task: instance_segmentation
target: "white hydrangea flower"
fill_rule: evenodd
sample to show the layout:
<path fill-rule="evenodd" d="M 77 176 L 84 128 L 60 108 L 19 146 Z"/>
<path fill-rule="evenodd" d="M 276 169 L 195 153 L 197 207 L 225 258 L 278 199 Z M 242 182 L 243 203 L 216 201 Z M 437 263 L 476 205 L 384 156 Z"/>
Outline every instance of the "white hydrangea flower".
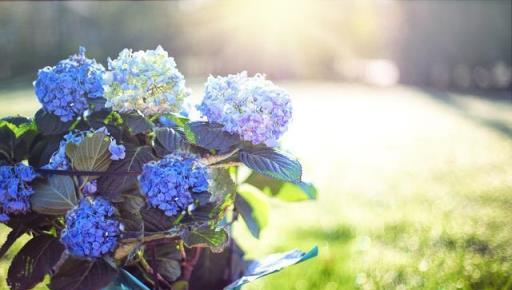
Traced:
<path fill-rule="evenodd" d="M 145 115 L 149 115 L 159 113 L 168 113 L 181 111 L 181 106 L 184 98 L 190 95 L 190 91 L 185 86 L 185 81 L 184 76 L 178 71 L 175 61 L 160 45 L 154 50 L 138 51 L 134 52 L 130 49 L 124 49 L 120 53 L 117 59 L 108 59 L 108 67 L 109 71 L 105 78 L 105 96 L 107 100 L 107 105 L 120 112 L 130 112 L 138 110 Z"/>

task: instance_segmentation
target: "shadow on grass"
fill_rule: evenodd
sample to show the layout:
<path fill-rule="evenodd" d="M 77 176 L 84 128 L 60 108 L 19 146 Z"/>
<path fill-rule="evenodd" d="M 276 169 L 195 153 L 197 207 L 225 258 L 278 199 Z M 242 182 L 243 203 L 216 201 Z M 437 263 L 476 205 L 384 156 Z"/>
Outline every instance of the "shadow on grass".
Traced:
<path fill-rule="evenodd" d="M 512 138 L 512 124 L 499 119 L 491 115 L 480 115 L 470 111 L 464 104 L 460 102 L 461 98 L 465 98 L 460 96 L 455 96 L 450 93 L 431 89 L 419 88 L 419 89 L 435 100 L 457 111 L 462 116 L 468 119 L 493 130 L 496 132 L 501 134 L 508 138 Z M 483 99 L 491 101 L 510 102 L 511 98 L 507 95 L 498 94 L 500 95 L 492 95 L 480 96 Z"/>

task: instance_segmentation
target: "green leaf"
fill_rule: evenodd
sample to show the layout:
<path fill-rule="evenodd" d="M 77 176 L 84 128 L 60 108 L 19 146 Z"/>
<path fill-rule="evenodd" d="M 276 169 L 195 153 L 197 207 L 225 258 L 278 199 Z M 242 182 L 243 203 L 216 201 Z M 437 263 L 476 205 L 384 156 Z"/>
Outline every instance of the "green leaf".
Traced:
<path fill-rule="evenodd" d="M 223 126 L 219 124 L 212 123 L 200 121 L 187 123 L 187 126 L 193 134 L 193 138 L 190 141 L 199 146 L 211 150 L 216 150 L 220 152 L 226 152 L 230 150 L 235 144 L 240 144 L 241 141 L 238 135 L 231 134 L 223 130 Z"/>
<path fill-rule="evenodd" d="M 127 271 L 123 269 L 120 269 L 119 274 L 113 282 L 106 287 L 101 290 L 151 290 L 145 285 L 138 279 Z"/>
<path fill-rule="evenodd" d="M 294 182 L 301 182 L 302 168 L 299 162 L 293 157 L 285 153 L 280 152 L 275 149 L 265 147 L 263 148 L 253 148 L 249 149 L 245 148 L 239 152 L 240 161 L 250 168 L 259 173 L 280 180 Z"/>
<path fill-rule="evenodd" d="M 126 123 L 131 133 L 134 134 L 146 133 L 152 130 L 154 126 L 154 124 L 140 113 L 138 112 L 133 112 L 135 113 L 122 114 L 122 116 Z"/>
<path fill-rule="evenodd" d="M 269 196 L 277 198 L 281 200 L 290 202 L 301 201 L 316 199 L 317 193 L 317 189 L 311 184 L 303 181 L 297 183 L 285 182 L 279 180 L 273 179 L 263 175 L 254 172 L 246 179 L 245 183 L 252 185 L 259 189 Z"/>
<path fill-rule="evenodd" d="M 39 109 L 36 113 L 34 118 L 39 132 L 43 133 L 45 135 L 56 135 L 61 134 L 69 130 L 69 128 L 73 125 L 73 121 L 66 122 L 62 122 L 59 117 L 47 112 L 43 109 Z"/>
<path fill-rule="evenodd" d="M 45 181 L 39 182 L 33 185 L 34 192 L 30 198 L 32 210 L 41 214 L 54 215 L 64 215 L 67 211 L 75 206 L 78 202 L 77 195 L 74 182 L 72 178 L 68 176 L 52 175 Z"/>
<path fill-rule="evenodd" d="M 242 217 L 249 229 L 251 233 L 255 238 L 259 238 L 261 230 L 267 225 L 268 221 L 269 206 L 265 199 L 262 197 L 263 193 L 257 188 L 248 184 L 244 184 L 239 187 L 238 193 L 235 204 L 236 210 L 240 213 Z"/>
<path fill-rule="evenodd" d="M 244 274 L 244 276 L 224 288 L 224 290 L 237 290 L 241 289 L 241 286 L 248 283 L 265 276 L 272 274 L 292 265 L 297 264 L 317 256 L 318 254 L 318 247 L 314 246 L 310 251 L 306 253 L 296 249 L 285 253 L 275 254 L 267 257 L 260 261 L 255 261 L 250 264 Z"/>
<path fill-rule="evenodd" d="M 235 200 L 236 190 L 236 186 L 231 177 L 228 170 L 224 168 L 212 168 L 210 171 L 210 176 L 211 182 L 209 183 L 209 187 L 208 191 L 212 194 L 211 200 L 214 205 L 213 209 L 209 210 L 208 217 L 212 225 L 216 224 L 224 218 L 226 212 L 229 207 L 234 204 Z M 197 215 L 201 208 L 197 208 L 197 209 L 191 213 Z"/>
<path fill-rule="evenodd" d="M 98 171 L 103 172 L 107 170 L 111 164 L 110 153 L 108 149 L 110 142 L 110 138 L 102 132 L 96 132 L 85 137 L 78 145 L 75 149 L 71 150 L 66 149 L 66 153 L 70 153 L 68 156 L 72 163 L 72 167 L 76 170 L 81 171 Z M 84 182 L 91 179 L 98 178 L 88 176 Z M 70 143 L 70 147 L 77 146 Z"/>
<path fill-rule="evenodd" d="M 158 156 L 162 157 L 168 154 L 172 153 L 176 151 L 185 151 L 185 152 L 190 150 L 190 144 L 184 139 L 180 133 L 171 128 L 157 128 L 154 130 L 155 134 L 155 144 L 154 148 L 158 155 Z"/>
<path fill-rule="evenodd" d="M 157 272 L 163 276 L 166 280 L 171 282 L 176 280 L 180 277 L 181 273 L 181 257 L 175 243 L 171 243 L 156 247 L 155 252 L 156 256 Z M 152 258 L 152 250 L 147 247 L 144 254 L 147 261 L 150 261 Z"/>
<path fill-rule="evenodd" d="M 210 248 L 214 252 L 221 252 L 229 241 L 229 236 L 227 232 L 223 229 L 217 230 L 206 226 L 200 228 L 194 229 L 190 231 L 185 232 L 182 237 L 184 242 L 187 247 L 192 247 L 205 246 Z"/>
<path fill-rule="evenodd" d="M 171 290 L 188 290 L 190 289 L 189 284 L 189 282 L 185 280 L 180 280 L 175 282 L 170 286 L 172 286 Z"/>
<path fill-rule="evenodd" d="M 234 182 L 229 173 L 229 170 L 225 168 L 210 168 L 210 177 L 211 181 L 209 184 L 208 190 L 212 195 L 214 200 L 219 201 L 223 200 L 227 196 L 231 196 L 232 199 L 234 199 L 234 195 L 236 191 L 236 186 Z"/>
<path fill-rule="evenodd" d="M 51 279 L 49 286 L 50 289 L 55 290 L 83 290 L 100 289 L 110 284 L 117 276 L 118 270 L 102 259 L 98 259 L 93 261 L 79 259 L 72 256 L 69 256 L 59 268 L 56 274 Z"/>
<path fill-rule="evenodd" d="M 33 140 L 37 133 L 37 129 L 35 123 L 30 119 L 20 116 L 15 117 L 11 117 L 3 118 L 0 122 L 0 127 L 7 126 L 10 130 L 15 136 L 14 145 L 12 148 L 9 158 L 5 157 L 5 161 L 11 159 L 13 163 L 20 162 L 26 158 Z M 0 133 L 1 137 L 5 138 L 0 142 L 4 143 L 12 142 L 12 136 L 8 137 L 4 134 L 7 132 L 2 132 L 4 133 Z M 5 154 L 6 149 L 1 150 L 2 144 L 0 143 L 0 157 Z"/>
<path fill-rule="evenodd" d="M 315 187 L 310 183 L 302 182 L 297 183 L 284 183 L 282 187 L 279 192 L 274 196 L 284 201 L 288 201 L 292 202 L 299 201 L 312 200 L 316 199 L 317 195 L 317 191 Z"/>
<path fill-rule="evenodd" d="M 12 290 L 18 290 L 31 289 L 43 280 L 46 274 L 50 273 L 53 267 L 59 260 L 64 249 L 64 247 L 57 238 L 46 234 L 41 235 L 33 238 L 26 243 L 16 255 L 12 261 L 8 272 L 7 283 Z"/>
<path fill-rule="evenodd" d="M 156 159 L 152 152 L 152 148 L 149 146 L 134 147 L 133 145 L 127 145 L 125 159 L 113 161 L 108 169 L 109 172 L 141 172 L 144 164 Z M 98 190 L 104 195 L 112 199 L 119 197 L 121 193 L 137 185 L 137 176 L 124 174 L 119 176 L 103 176 L 98 179 Z"/>

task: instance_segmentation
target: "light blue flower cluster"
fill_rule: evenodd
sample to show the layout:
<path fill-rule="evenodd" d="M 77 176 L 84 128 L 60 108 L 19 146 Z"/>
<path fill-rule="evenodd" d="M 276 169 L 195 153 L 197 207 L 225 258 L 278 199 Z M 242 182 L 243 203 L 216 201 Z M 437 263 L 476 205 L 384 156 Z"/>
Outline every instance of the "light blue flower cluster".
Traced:
<path fill-rule="evenodd" d="M 93 258 L 97 258 L 114 251 L 117 246 L 118 239 L 122 230 L 122 225 L 114 216 L 115 212 L 114 208 L 109 201 L 101 197 L 97 197 L 94 199 L 85 198 L 81 200 L 79 205 L 67 213 L 65 220 L 65 227 L 61 234 L 61 240 L 71 254 L 75 256 Z"/>
<path fill-rule="evenodd" d="M 157 113 L 162 113 L 179 112 L 184 98 L 190 94 L 188 89 L 185 86 L 185 80 L 183 75 L 177 70 L 175 62 L 162 47 L 158 46 L 155 50 L 139 51 L 134 52 L 129 49 L 124 49 L 115 60 L 108 59 L 108 67 L 109 71 L 106 75 L 105 97 L 107 98 L 107 106 L 111 106 L 115 110 L 121 112 L 132 112 L 138 110 L 145 115 L 149 115 Z"/>
<path fill-rule="evenodd" d="M 227 132 L 238 134 L 244 140 L 257 144 L 265 144 L 272 147 L 276 146 L 278 140 L 286 130 L 292 114 L 292 109 L 289 94 L 266 79 L 263 75 L 257 74 L 253 77 L 248 77 L 246 71 L 238 74 L 221 77 L 209 77 L 205 87 L 205 94 L 202 102 L 197 108 L 209 121 L 222 124 Z"/>
<path fill-rule="evenodd" d="M 7 222 L 9 219 L 9 215 L 21 214 L 30 211 L 30 197 L 33 193 L 33 189 L 28 183 L 34 180 L 37 176 L 33 168 L 22 163 L 19 163 L 14 166 L 0 166 L 0 222 Z"/>
<path fill-rule="evenodd" d="M 193 204 L 194 200 L 191 194 L 207 191 L 208 187 L 208 172 L 206 166 L 197 160 L 195 156 L 185 153 L 175 153 L 165 156 L 162 160 L 150 162 L 144 165 L 142 173 L 139 177 L 139 181 L 141 192 L 145 195 L 150 206 L 161 209 L 168 216 L 173 216 L 187 210 L 189 206 Z"/>
<path fill-rule="evenodd" d="M 111 137 L 111 142 L 108 149 L 111 154 L 110 159 L 113 160 L 120 160 L 124 159 L 126 155 L 125 151 L 126 149 L 124 145 L 117 144 L 116 140 L 112 138 Z"/>
<path fill-rule="evenodd" d="M 98 132 L 104 133 L 105 135 L 110 136 L 110 134 L 106 128 L 107 127 L 102 127 L 94 131 L 82 131 L 70 132 L 64 136 L 59 145 L 59 149 L 53 153 L 47 165 L 42 167 L 46 169 L 61 170 L 66 170 L 70 169 L 70 166 L 68 158 L 66 154 L 66 146 L 71 143 L 78 144 L 82 141 L 87 134 Z M 119 160 L 124 159 L 126 155 L 125 151 L 126 149 L 124 145 L 118 144 L 115 139 L 111 137 L 111 141 L 108 149 L 111 154 L 110 159 L 113 160 Z"/>
<path fill-rule="evenodd" d="M 97 191 L 97 180 L 93 180 L 85 183 L 82 189 L 83 194 L 87 196 L 91 196 L 95 194 Z"/>
<path fill-rule="evenodd" d="M 37 80 L 34 82 L 35 92 L 44 109 L 49 112 L 57 116 L 64 122 L 70 121 L 83 113 L 88 108 L 87 97 L 92 99 L 102 97 L 104 93 L 103 84 L 104 67 L 92 59 L 85 58 L 85 49 L 81 47 L 78 54 L 70 56 L 69 58 L 61 61 L 54 67 L 46 67 L 39 70 Z"/>

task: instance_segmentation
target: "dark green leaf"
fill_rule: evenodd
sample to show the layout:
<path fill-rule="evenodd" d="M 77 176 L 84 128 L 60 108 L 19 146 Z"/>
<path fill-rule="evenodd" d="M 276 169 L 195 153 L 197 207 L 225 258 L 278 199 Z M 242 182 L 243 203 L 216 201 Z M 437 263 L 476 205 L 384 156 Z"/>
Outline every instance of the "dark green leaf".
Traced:
<path fill-rule="evenodd" d="M 5 121 L 12 124 L 16 126 L 19 126 L 23 124 L 30 123 L 32 122 L 32 120 L 28 118 L 21 116 L 17 115 L 19 116 L 10 116 L 2 118 L 1 121 Z"/>
<path fill-rule="evenodd" d="M 122 174 L 124 172 L 141 172 L 144 164 L 156 159 L 152 152 L 151 146 L 140 146 L 142 147 L 127 146 L 125 159 L 113 161 L 108 170 L 112 172 L 119 172 L 120 176 L 113 177 L 111 176 L 106 176 L 98 178 L 98 187 L 101 194 L 111 198 L 116 198 L 123 192 L 137 185 L 137 176 L 134 175 Z"/>
<path fill-rule="evenodd" d="M 299 250 L 293 250 L 285 253 L 275 254 L 267 257 L 260 261 L 255 261 L 250 264 L 245 272 L 243 277 L 224 288 L 224 290 L 237 290 L 241 289 L 241 286 L 260 278 L 279 271 L 292 265 L 305 261 L 318 255 L 318 249 L 316 246 L 307 253 L 305 253 Z"/>
<path fill-rule="evenodd" d="M 48 274 L 60 258 L 64 248 L 57 238 L 46 234 L 44 234 L 33 238 L 25 244 L 13 259 L 9 268 L 7 282 L 11 290 L 20 290 L 31 289 L 37 284 L 43 280 L 45 275 Z"/>
<path fill-rule="evenodd" d="M 75 206 L 78 202 L 77 195 L 74 182 L 72 178 L 68 176 L 52 175 L 45 181 L 38 182 L 33 186 L 34 192 L 30 198 L 32 210 L 41 214 L 54 215 L 64 215 L 67 211 Z"/>
<path fill-rule="evenodd" d="M 8 124 L 3 123 L 5 124 L 0 125 L 0 160 L 3 160 L 8 162 L 12 162 L 14 157 L 14 153 L 15 147 L 16 136 L 15 134 L 8 125 Z"/>
<path fill-rule="evenodd" d="M 139 113 L 131 113 L 127 114 L 123 114 L 122 116 L 131 132 L 133 134 L 147 133 L 153 129 L 154 125 L 152 122 Z"/>
<path fill-rule="evenodd" d="M 24 124 L 19 127 L 18 134 L 16 140 L 16 145 L 14 153 L 16 162 L 20 162 L 28 158 L 30 149 L 33 141 L 37 135 L 37 131 L 33 122 L 29 124 Z"/>
<path fill-rule="evenodd" d="M 17 239 L 27 232 L 28 228 L 27 226 L 23 225 L 19 225 L 15 227 L 9 232 L 5 241 L 0 248 L 0 259 L 5 254 L 16 241 Z"/>
<path fill-rule="evenodd" d="M 174 223 L 175 219 L 170 217 L 166 216 L 161 210 L 153 208 L 141 208 L 141 214 L 143 218 L 144 222 L 144 228 L 146 232 L 156 232 L 167 231 L 174 227 Z"/>
<path fill-rule="evenodd" d="M 225 132 L 222 125 L 206 122 L 200 121 L 192 122 L 187 124 L 188 127 L 193 134 L 193 138 L 190 141 L 199 146 L 208 149 L 212 150 L 217 150 L 222 153 L 222 152 L 226 152 L 233 147 L 241 142 L 239 136 Z"/>
<path fill-rule="evenodd" d="M 62 138 L 62 135 L 54 135 L 46 136 L 42 134 L 38 134 L 35 138 L 30 149 L 29 156 L 28 160 L 30 165 L 37 168 L 46 165 L 49 161 L 54 152 L 58 150 L 60 142 Z"/>
<path fill-rule="evenodd" d="M 157 272 L 163 276 L 167 281 L 175 281 L 181 274 L 181 262 L 180 264 L 181 257 L 175 243 L 171 243 L 156 247 L 155 252 L 157 268 Z M 147 248 L 144 254 L 147 261 L 150 261 L 152 258 L 152 249 Z"/>
<path fill-rule="evenodd" d="M 121 261 L 127 257 L 126 262 L 133 258 L 136 251 L 141 245 L 144 233 L 144 223 L 140 211 L 145 204 L 144 198 L 135 192 L 131 194 L 122 194 L 122 202 L 116 203 L 116 207 L 119 213 L 119 218 L 124 227 L 121 239 L 115 251 L 114 256 L 117 261 Z"/>
<path fill-rule="evenodd" d="M 108 148 L 110 144 L 110 138 L 102 132 L 97 132 L 87 136 L 77 145 L 70 142 L 66 148 L 66 153 L 71 161 L 73 169 L 80 171 L 98 171 L 102 172 L 107 170 L 112 162 Z M 75 148 L 72 150 L 68 150 L 68 148 Z M 95 177 L 88 177 L 89 180 Z"/>
<path fill-rule="evenodd" d="M 41 110 L 37 111 L 34 118 L 39 132 L 40 132 L 46 135 L 56 135 L 61 134 L 69 130 L 69 128 L 73 125 L 73 121 L 66 122 L 62 122 L 59 117 L 47 112 L 43 109 L 39 109 Z"/>
<path fill-rule="evenodd" d="M 233 239 L 231 244 L 221 253 L 213 253 L 208 248 L 202 249 L 199 261 L 194 268 L 190 281 L 190 290 L 222 289 L 231 282 L 241 277 L 245 268 L 245 263 L 243 258 L 244 253 Z"/>
<path fill-rule="evenodd" d="M 199 228 L 190 230 L 185 232 L 182 237 L 184 242 L 186 246 L 191 247 L 196 247 L 200 246 L 204 247 L 208 247 L 215 252 L 219 252 L 223 250 L 229 240 L 229 236 L 227 232 L 223 229 L 217 230 L 206 226 Z"/>
<path fill-rule="evenodd" d="M 273 178 L 285 181 L 296 182 L 301 182 L 302 168 L 299 162 L 293 157 L 287 154 L 271 148 L 254 148 L 248 149 L 246 148 L 241 150 L 239 154 L 240 158 L 240 161 L 250 168 L 257 172 L 270 177 Z"/>
<path fill-rule="evenodd" d="M 172 153 L 176 151 L 190 151 L 190 144 L 183 138 L 184 137 L 172 128 L 157 128 L 154 130 L 155 134 L 155 150 L 160 157 Z"/>
<path fill-rule="evenodd" d="M 101 111 L 93 112 L 87 116 L 87 122 L 92 129 L 98 129 L 102 127 L 106 127 L 108 131 L 114 139 L 120 141 L 122 136 L 122 130 L 120 127 L 123 122 L 122 118 L 117 112 L 113 112 L 108 110 L 99 110 Z"/>
<path fill-rule="evenodd" d="M 238 196 L 237 194 L 235 205 L 236 209 L 241 215 L 249 229 L 251 233 L 255 238 L 259 238 L 261 230 L 267 225 L 268 221 L 268 215 L 269 209 L 266 200 L 262 197 L 263 193 L 257 188 L 247 184 L 240 186 Z"/>
<path fill-rule="evenodd" d="M 93 261 L 80 259 L 69 256 L 59 268 L 56 274 L 51 279 L 49 286 L 50 289 L 55 290 L 91 290 L 100 289 L 110 284 L 117 276 L 118 270 L 102 259 L 98 259 Z"/>

